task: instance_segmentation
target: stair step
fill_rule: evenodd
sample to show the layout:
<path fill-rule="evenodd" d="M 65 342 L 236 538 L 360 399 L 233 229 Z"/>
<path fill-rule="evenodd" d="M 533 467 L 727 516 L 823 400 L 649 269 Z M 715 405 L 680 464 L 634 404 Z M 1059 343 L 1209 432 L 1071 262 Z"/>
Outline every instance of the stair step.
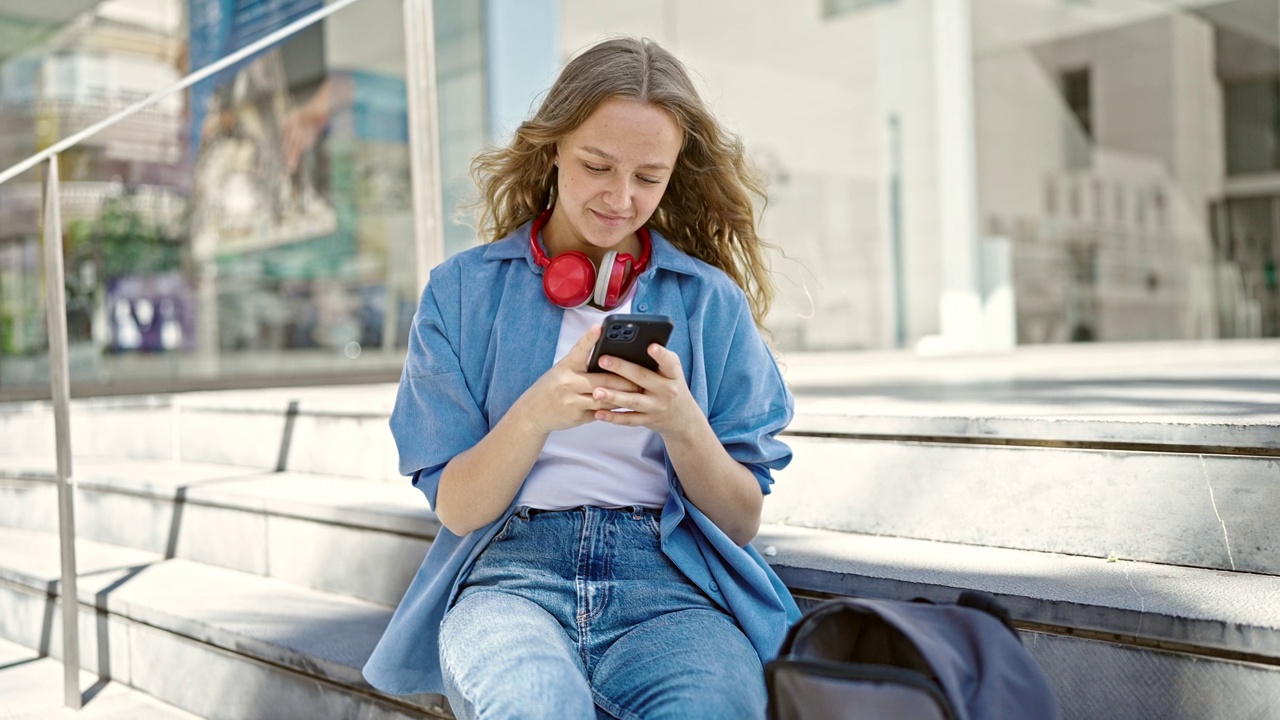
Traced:
<path fill-rule="evenodd" d="M 923 597 L 938 602 L 954 602 L 962 589 L 978 589 L 993 594 L 1010 610 L 1024 643 L 1046 673 L 1062 706 L 1063 717 L 1096 720 L 1129 720 L 1133 718 L 1247 720 L 1272 716 L 1280 703 L 1280 577 L 1258 575 L 980 547 L 898 538 L 877 537 L 777 525 L 764 527 L 755 543 L 805 608 L 827 595 L 850 595 L 905 600 Z"/>
<path fill-rule="evenodd" d="M 397 470 L 397 455 L 388 424 L 396 386 L 383 384 L 357 387 L 274 389 L 258 391 L 193 393 L 175 400 L 180 418 L 177 456 L 184 460 L 246 465 L 268 469 L 283 467 L 294 471 L 362 478 L 399 484 L 404 480 Z"/>
<path fill-rule="evenodd" d="M 1274 532 L 1272 517 L 1259 508 L 1280 508 L 1280 459 L 1272 457 L 890 441 L 839 438 L 791 437 L 794 461 L 780 473 L 765 507 L 765 521 L 852 532 L 1103 557 L 1113 554 L 1144 561 L 1280 575 L 1280 536 Z"/>
<path fill-rule="evenodd" d="M 392 607 L 305 588 L 277 580 L 180 559 L 166 560 L 132 549 L 80 540 L 76 551 L 83 560 L 77 586 L 81 611 L 81 655 L 86 663 L 185 710 L 207 717 L 370 717 L 441 717 L 440 697 L 426 696 L 395 700 L 380 695 L 363 681 L 359 671 L 390 618 Z M 60 657 L 60 623 L 51 622 L 54 610 L 46 594 L 58 585 L 58 539 L 53 533 L 0 529 L 0 635 Z M 238 684 L 218 686 L 213 681 L 219 677 Z M 263 692 L 242 692 L 240 684 Z"/>
<path fill-rule="evenodd" d="M 387 604 L 398 603 L 440 525 L 421 494 L 406 481 L 398 485 L 356 479 L 291 472 L 276 473 L 231 466 L 185 462 L 92 460 L 72 463 L 77 486 L 76 522 L 78 537 L 272 577 L 306 586 Z M 0 475 L 0 525 L 52 532 L 56 530 L 56 489 L 50 471 L 40 471 L 40 458 L 6 460 Z"/>
<path fill-rule="evenodd" d="M 998 405 L 987 402 L 938 401 L 911 403 L 872 396 L 839 397 L 829 395 L 797 398 L 795 419 L 786 431 L 791 435 L 836 436 L 889 439 L 897 438 L 954 439 L 994 443 L 1015 441 L 1026 444 L 1096 447 L 1126 446 L 1199 448 L 1237 453 L 1244 449 L 1260 454 L 1280 455 L 1280 393 L 1280 389 L 1266 396 L 1249 398 L 1256 410 L 1227 418 L 1220 412 L 1211 415 L 1134 413 L 1132 407 L 1120 406 L 1064 409 L 1063 405 L 1029 402 Z"/>
<path fill-rule="evenodd" d="M 82 697 L 88 697 L 80 711 L 74 711 L 64 706 L 64 673 L 61 663 L 30 648 L 0 639 L 0 698 L 4 698 L 4 707 L 0 714 L 5 720 L 136 720 L 201 720 L 197 716 L 163 703 L 147 694 L 131 689 L 119 682 L 103 682 L 93 673 L 81 671 L 79 681 Z"/>
<path fill-rule="evenodd" d="M 924 598 L 953 602 L 961 589 L 983 590 L 1000 598 L 1016 620 L 1052 630 L 1092 634 L 1213 655 L 1247 658 L 1280 666 L 1280 579 L 1276 576 L 1087 557 L 889 537 L 881 537 L 781 525 L 765 525 L 754 542 L 786 584 L 797 594 L 873 596 L 900 599 Z"/>
<path fill-rule="evenodd" d="M 72 401 L 70 424 L 72 445 L 77 455 L 107 458 L 163 459 L 174 458 L 175 419 L 172 396 L 131 396 Z M 0 404 L 0 455 L 31 455 L 50 459 L 50 467 L 56 452 L 52 407 L 49 402 L 13 402 Z"/>
<path fill-rule="evenodd" d="M 1274 340 L 1021 346 L 1011 353 L 929 357 L 900 352 L 790 353 L 784 360 L 784 374 L 796 397 L 796 418 L 788 430 L 800 433 L 832 433 L 870 437 L 961 438 L 991 441 L 1012 440 L 1050 442 L 1136 444 L 1280 451 L 1280 343 Z"/>
<path fill-rule="evenodd" d="M 395 448 L 388 425 L 395 385 L 373 385 L 348 388 L 295 388 L 80 400 L 71 404 L 71 445 L 78 458 L 176 460 L 272 470 L 280 469 L 363 478 L 399 484 L 404 478 L 398 472 Z M 52 459 L 55 454 L 52 411 L 48 403 L 29 402 L 0 404 L 0 455 L 35 455 Z"/>
<path fill-rule="evenodd" d="M 878 537 L 769 525 L 756 542 L 783 579 L 802 599 L 831 593 L 907 599 L 918 595 L 949 602 L 961 588 L 982 589 L 1001 598 L 1024 629 L 1024 639 L 1058 690 L 1067 717 L 1120 718 L 1148 716 L 1144 708 L 1171 719 L 1257 717 L 1280 700 L 1280 598 L 1275 577 L 1180 568 Z M 350 691 L 359 702 L 384 703 L 360 678 L 359 669 L 389 618 L 390 607 L 293 586 L 288 583 L 178 559 L 164 560 L 140 551 L 83 541 L 79 542 L 82 654 L 88 666 L 105 659 L 111 674 L 183 708 L 210 717 L 256 716 L 244 706 L 231 705 L 228 714 L 216 715 L 219 705 L 206 697 L 228 692 L 232 681 L 268 689 L 318 717 L 347 716 L 333 706 Z M 61 646 L 55 608 L 46 603 L 48 589 L 57 587 L 57 538 L 50 533 L 5 529 L 0 540 L 0 634 L 57 656 Z M 439 698 L 423 697 L 412 707 L 378 707 L 412 717 L 438 707 Z M 301 677 L 334 691 L 316 698 L 288 690 Z M 208 675 L 200 693 L 181 689 L 191 666 Z M 1178 687 L 1197 689 L 1192 696 L 1172 691 Z"/>

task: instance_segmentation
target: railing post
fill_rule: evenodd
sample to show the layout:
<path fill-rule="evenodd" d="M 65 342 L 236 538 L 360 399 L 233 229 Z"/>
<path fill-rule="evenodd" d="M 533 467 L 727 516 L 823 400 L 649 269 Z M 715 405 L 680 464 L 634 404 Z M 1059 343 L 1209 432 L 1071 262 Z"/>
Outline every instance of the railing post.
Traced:
<path fill-rule="evenodd" d="M 438 150 L 438 111 L 433 0 L 403 0 L 406 47 L 406 84 L 407 90 L 410 168 L 411 172 L 417 285 L 416 290 L 420 292 L 427 282 L 429 271 L 445 259 L 443 235 L 443 206 L 440 164 Z"/>
<path fill-rule="evenodd" d="M 65 304 L 65 290 L 57 154 L 49 158 L 43 185 L 43 214 L 44 260 L 49 353 L 49 373 L 54 414 L 61 556 L 61 588 L 63 631 L 63 658 L 66 706 L 79 711 L 82 705 L 79 677 L 78 595 L 76 577 L 74 502 L 74 484 L 72 478 L 70 439 L 68 339 Z"/>

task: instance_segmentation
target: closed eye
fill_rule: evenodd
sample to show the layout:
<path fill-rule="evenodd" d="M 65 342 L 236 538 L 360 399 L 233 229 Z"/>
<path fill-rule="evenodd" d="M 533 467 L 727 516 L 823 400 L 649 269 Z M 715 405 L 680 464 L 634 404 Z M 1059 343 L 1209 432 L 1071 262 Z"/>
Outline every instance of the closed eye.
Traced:
<path fill-rule="evenodd" d="M 584 163 L 584 167 L 585 167 L 590 171 L 596 173 L 606 172 L 609 168 L 606 166 L 598 166 L 590 164 Z"/>
<path fill-rule="evenodd" d="M 643 176 L 637 176 L 642 182 L 648 184 L 653 185 L 660 184 L 662 181 L 659 179 Z"/>

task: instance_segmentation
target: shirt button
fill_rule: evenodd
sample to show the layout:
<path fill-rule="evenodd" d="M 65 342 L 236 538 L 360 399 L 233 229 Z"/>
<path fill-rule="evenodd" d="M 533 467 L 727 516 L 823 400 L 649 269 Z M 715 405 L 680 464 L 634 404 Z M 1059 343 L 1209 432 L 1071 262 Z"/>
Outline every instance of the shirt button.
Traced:
<path fill-rule="evenodd" d="M 718 584 L 713 580 L 709 585 L 709 589 L 713 592 L 718 592 L 719 588 Z"/>
<path fill-rule="evenodd" d="M 648 306 L 646 303 L 642 303 L 638 305 L 638 310 L 641 312 L 647 312 L 648 308 Z"/>

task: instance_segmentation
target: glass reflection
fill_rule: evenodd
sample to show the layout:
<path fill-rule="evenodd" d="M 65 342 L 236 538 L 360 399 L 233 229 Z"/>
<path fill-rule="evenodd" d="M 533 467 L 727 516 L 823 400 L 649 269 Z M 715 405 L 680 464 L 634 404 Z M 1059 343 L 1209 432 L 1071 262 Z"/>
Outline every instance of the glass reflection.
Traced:
<path fill-rule="evenodd" d="M 384 28 L 400 26 L 401 4 L 395 0 L 365 0 L 92 137 L 61 155 L 69 327 L 75 381 L 92 382 L 336 373 L 382 368 L 393 375 L 416 301 L 402 39 Z M 7 167 L 325 5 L 323 0 L 89 0 L 61 4 L 54 10 L 0 10 L 0 36 L 24 40 L 0 49 L 0 167 Z M 45 347 L 38 287 L 38 186 L 24 177 L 0 186 L 0 351 L 10 372 L 0 374 L 0 387 L 42 378 Z"/>

